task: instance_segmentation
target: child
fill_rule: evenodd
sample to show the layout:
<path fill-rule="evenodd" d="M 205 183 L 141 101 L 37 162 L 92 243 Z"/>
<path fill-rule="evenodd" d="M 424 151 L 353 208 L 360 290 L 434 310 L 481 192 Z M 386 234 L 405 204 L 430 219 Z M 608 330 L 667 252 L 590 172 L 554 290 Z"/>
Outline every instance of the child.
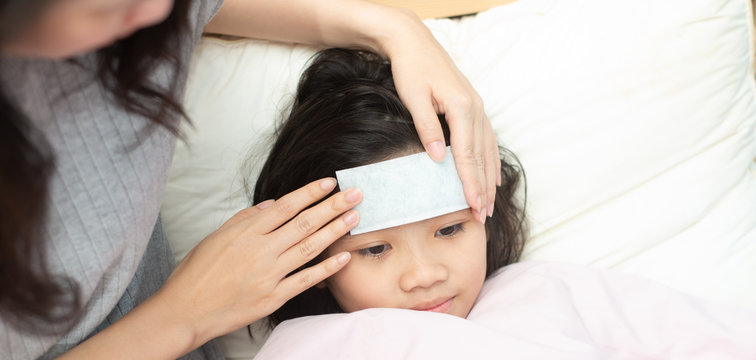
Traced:
<path fill-rule="evenodd" d="M 302 316 L 353 311 L 376 307 L 389 307 L 442 312 L 466 318 L 477 297 L 485 278 L 496 270 L 518 260 L 525 237 L 524 212 L 515 197 L 521 174 L 519 168 L 502 160 L 501 167 L 502 184 L 497 190 L 494 214 L 484 225 L 477 221 L 468 209 L 401 226 L 341 238 L 324 251 L 321 257 L 348 250 L 353 256 L 346 267 L 323 283 L 293 298 L 270 316 L 273 326 L 285 320 Z M 258 203 L 268 199 L 276 199 L 316 179 L 334 176 L 336 171 L 382 161 L 424 151 L 409 112 L 398 98 L 393 82 L 390 63 L 372 53 L 342 49 L 329 49 L 319 52 L 301 78 L 290 114 L 278 131 L 275 143 L 262 169 L 254 191 L 253 202 Z M 448 146 L 449 129 L 441 116 Z M 319 258 L 304 266 L 315 264 Z"/>

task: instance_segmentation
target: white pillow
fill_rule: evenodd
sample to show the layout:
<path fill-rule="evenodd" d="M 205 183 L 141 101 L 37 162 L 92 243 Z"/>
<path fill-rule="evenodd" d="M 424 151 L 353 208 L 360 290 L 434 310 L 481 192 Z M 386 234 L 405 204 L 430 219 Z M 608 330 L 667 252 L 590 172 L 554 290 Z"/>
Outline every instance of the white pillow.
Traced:
<path fill-rule="evenodd" d="M 522 260 L 552 260 L 594 265 L 650 277 L 691 294 L 756 309 L 756 229 L 756 180 L 752 172 L 756 150 L 756 110 L 753 68 L 753 28 L 749 0 L 725 0 L 698 2 L 678 1 L 560 1 L 541 0 L 521 2 L 495 9 L 455 25 L 449 20 L 428 23 L 482 95 L 501 144 L 512 149 L 522 160 L 528 178 L 529 213 L 534 228 Z"/>
<path fill-rule="evenodd" d="M 750 0 L 713 0 L 698 2 L 682 0 L 523 0 L 459 20 L 437 19 L 425 21 L 480 93 L 501 144 L 515 151 L 524 165 L 528 183 L 528 210 L 533 233 L 525 249 L 524 260 L 562 261 L 610 268 L 654 279 L 682 291 L 722 303 L 756 309 L 756 117 L 756 90 L 753 71 L 753 26 Z M 207 38 L 198 45 L 191 68 L 184 106 L 196 125 L 188 131 L 188 144 L 178 144 L 162 210 L 167 236 L 178 259 L 235 212 L 248 205 L 241 188 L 241 165 L 251 150 L 264 160 L 272 128 L 289 102 L 300 73 L 316 48 L 252 40 L 226 41 Z M 233 335 L 224 340 L 228 357 L 248 357 L 252 351 L 232 344 Z M 246 330 L 237 333 L 239 344 L 250 345 Z"/>

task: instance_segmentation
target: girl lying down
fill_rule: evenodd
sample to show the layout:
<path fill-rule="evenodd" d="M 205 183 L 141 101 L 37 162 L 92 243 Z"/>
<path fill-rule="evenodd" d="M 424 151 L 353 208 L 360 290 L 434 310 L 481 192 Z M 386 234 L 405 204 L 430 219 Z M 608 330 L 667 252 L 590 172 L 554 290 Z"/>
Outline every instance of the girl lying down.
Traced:
<path fill-rule="evenodd" d="M 398 308 L 430 310 L 465 317 L 472 307 L 486 276 L 518 259 L 524 240 L 523 212 L 514 197 L 520 180 L 520 169 L 502 160 L 501 165 L 501 185 L 497 190 L 494 213 L 484 225 L 476 220 L 469 209 L 462 210 L 414 223 L 353 236 L 346 236 L 332 244 L 322 256 L 329 256 L 347 250 L 353 255 L 347 267 L 320 285 L 290 300 L 270 317 L 274 324 L 296 317 L 332 313 L 351 312 L 368 308 Z M 372 53 L 330 48 L 318 54 L 301 78 L 294 104 L 261 171 L 254 193 L 254 203 L 278 198 L 302 185 L 321 178 L 334 176 L 337 170 L 356 167 L 424 151 L 408 111 L 398 98 L 392 79 L 390 64 Z M 443 124 L 448 145 L 449 129 Z"/>
<path fill-rule="evenodd" d="M 517 193 L 522 173 L 520 168 L 502 159 L 501 174 L 493 215 L 483 225 L 466 209 L 399 226 L 343 237 L 331 245 L 321 256 L 325 257 L 347 250 L 353 255 L 348 265 L 332 277 L 289 301 L 270 316 L 271 325 L 278 325 L 257 358 L 405 358 L 452 357 L 499 358 L 505 353 L 516 358 L 550 359 L 661 358 L 756 358 L 756 314 L 709 304 L 642 279 L 573 265 L 517 263 L 526 234 L 523 207 Z M 389 64 L 372 53 L 330 48 L 319 53 L 301 78 L 295 101 L 260 175 L 254 191 L 254 203 L 277 198 L 316 179 L 333 176 L 337 170 L 362 166 L 423 151 L 409 113 L 396 96 Z M 517 161 L 513 154 L 502 150 L 502 155 Z"/>

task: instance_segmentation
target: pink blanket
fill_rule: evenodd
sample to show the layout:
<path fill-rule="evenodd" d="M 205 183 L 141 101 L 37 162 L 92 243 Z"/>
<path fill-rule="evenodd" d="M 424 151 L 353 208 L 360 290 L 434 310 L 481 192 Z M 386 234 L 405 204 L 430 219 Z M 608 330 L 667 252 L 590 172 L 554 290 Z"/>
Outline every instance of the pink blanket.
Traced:
<path fill-rule="evenodd" d="M 285 322 L 278 326 L 255 359 L 348 359 L 431 359 L 483 359 L 487 358 L 538 359 L 756 359 L 756 313 L 710 303 L 675 291 L 651 281 L 614 272 L 573 265 L 545 263 L 520 263 L 505 268 L 487 280 L 478 301 L 467 319 L 442 314 L 396 309 L 371 309 L 353 313 L 306 317 Z"/>

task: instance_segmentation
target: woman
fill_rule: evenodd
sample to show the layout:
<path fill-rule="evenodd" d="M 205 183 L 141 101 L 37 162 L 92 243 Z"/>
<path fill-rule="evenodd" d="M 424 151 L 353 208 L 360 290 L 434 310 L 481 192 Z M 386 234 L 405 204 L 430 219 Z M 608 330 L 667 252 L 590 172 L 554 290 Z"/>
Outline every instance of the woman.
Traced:
<path fill-rule="evenodd" d="M 198 245 L 173 271 L 158 213 L 182 110 L 180 106 L 189 55 L 202 32 L 371 49 L 391 59 L 398 91 L 413 116 L 425 149 L 436 159 L 443 157 L 443 135 L 435 113 L 445 113 L 450 125 L 455 158 L 474 214 L 482 222 L 492 210 L 498 163 L 495 138 L 476 93 L 418 19 L 409 12 L 358 0 L 292 1 L 207 0 L 201 1 L 141 0 L 1 0 L 0 5 L 0 128 L 0 202 L 3 216 L 0 225 L 0 333 L 9 358 L 64 357 L 79 358 L 175 358 L 200 347 L 209 340 L 268 315 L 287 300 L 336 272 L 350 259 L 342 253 L 286 278 L 287 273 L 305 263 L 355 225 L 342 215 L 360 200 L 359 195 L 337 194 L 306 211 L 300 211 L 331 192 L 334 179 L 318 180 L 275 201 L 271 200 L 240 212 Z M 191 354 L 198 358 L 219 357 L 215 348 L 208 347 Z"/>

